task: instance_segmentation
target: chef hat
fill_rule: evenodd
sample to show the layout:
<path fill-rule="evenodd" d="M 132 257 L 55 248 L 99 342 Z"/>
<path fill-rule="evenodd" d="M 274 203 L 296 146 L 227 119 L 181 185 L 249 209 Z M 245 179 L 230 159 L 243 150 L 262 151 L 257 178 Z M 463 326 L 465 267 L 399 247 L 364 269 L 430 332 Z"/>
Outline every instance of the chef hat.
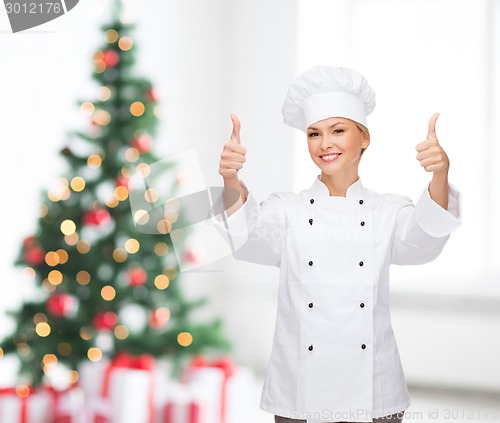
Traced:
<path fill-rule="evenodd" d="M 293 82 L 288 91 L 282 110 L 284 121 L 288 125 L 306 132 L 308 127 L 313 123 L 331 117 L 341 117 L 350 119 L 367 127 L 366 117 L 375 109 L 375 93 L 363 76 L 356 71 L 345 67 L 315 66 L 302 74 Z"/>

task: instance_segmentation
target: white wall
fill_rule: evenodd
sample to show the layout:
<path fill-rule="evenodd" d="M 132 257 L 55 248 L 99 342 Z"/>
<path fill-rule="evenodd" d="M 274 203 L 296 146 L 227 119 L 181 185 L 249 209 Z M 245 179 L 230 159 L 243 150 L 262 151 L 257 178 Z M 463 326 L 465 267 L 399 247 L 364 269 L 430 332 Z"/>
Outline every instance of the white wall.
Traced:
<path fill-rule="evenodd" d="M 156 146 L 161 157 L 195 147 L 208 186 L 222 185 L 222 179 L 218 173 L 220 153 L 231 132 L 230 112 L 238 114 L 242 123 L 241 143 L 248 149 L 246 166 L 239 175 L 261 200 L 272 191 L 292 189 L 292 183 L 286 171 L 292 166 L 291 130 L 283 125 L 280 112 L 289 82 L 295 77 L 295 4 L 293 0 L 266 1 L 216 0 L 209 2 L 198 0 L 152 0 L 145 2 L 129 1 L 127 9 L 139 25 L 134 39 L 138 48 L 137 70 L 156 84 L 162 107 L 162 119 Z M 37 213 L 41 190 L 50 186 L 65 168 L 57 153 L 65 144 L 65 131 L 86 127 L 86 121 L 80 115 L 76 99 L 86 100 L 95 98 L 97 86 L 90 78 L 93 52 L 101 43 L 100 24 L 108 21 L 105 14 L 109 1 L 85 0 L 64 17 L 38 28 L 20 34 L 11 34 L 6 15 L 0 13 L 0 46 L 2 53 L 0 80 L 4 175 L 0 182 L 4 199 L 0 231 L 4 235 L 0 267 L 0 310 L 20 301 L 23 282 L 22 275 L 11 267 L 22 239 L 35 230 Z M 236 360 L 263 370 L 269 355 L 274 319 L 278 270 L 236 261 L 230 256 L 211 266 L 218 271 L 185 273 L 182 282 L 189 296 L 209 296 L 211 304 L 200 316 L 223 316 L 228 336 L 235 339 Z M 2 320 L 0 335 L 8 329 Z"/>

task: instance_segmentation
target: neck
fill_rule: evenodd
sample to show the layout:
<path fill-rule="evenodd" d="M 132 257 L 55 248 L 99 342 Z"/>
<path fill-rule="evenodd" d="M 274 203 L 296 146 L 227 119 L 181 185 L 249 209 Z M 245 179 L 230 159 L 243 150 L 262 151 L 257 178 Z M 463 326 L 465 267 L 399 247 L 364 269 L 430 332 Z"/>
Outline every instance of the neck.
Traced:
<path fill-rule="evenodd" d="M 350 174 L 345 173 L 341 174 L 329 175 L 322 172 L 321 175 L 321 181 L 327 186 L 329 190 L 330 196 L 346 197 L 347 189 L 360 178 L 357 172 Z"/>

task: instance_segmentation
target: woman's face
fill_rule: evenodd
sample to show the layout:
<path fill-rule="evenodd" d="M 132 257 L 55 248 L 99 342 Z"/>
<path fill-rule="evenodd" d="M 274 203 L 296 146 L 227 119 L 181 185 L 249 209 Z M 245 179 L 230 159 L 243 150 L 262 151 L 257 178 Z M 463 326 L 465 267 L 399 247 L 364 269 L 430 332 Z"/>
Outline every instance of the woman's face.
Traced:
<path fill-rule="evenodd" d="M 336 174 L 344 172 L 357 171 L 362 149 L 367 148 L 370 142 L 369 139 L 356 125 L 353 120 L 337 117 L 333 117 L 313 123 L 309 126 L 307 130 L 308 147 L 311 157 L 316 165 L 325 173 L 329 175 Z"/>

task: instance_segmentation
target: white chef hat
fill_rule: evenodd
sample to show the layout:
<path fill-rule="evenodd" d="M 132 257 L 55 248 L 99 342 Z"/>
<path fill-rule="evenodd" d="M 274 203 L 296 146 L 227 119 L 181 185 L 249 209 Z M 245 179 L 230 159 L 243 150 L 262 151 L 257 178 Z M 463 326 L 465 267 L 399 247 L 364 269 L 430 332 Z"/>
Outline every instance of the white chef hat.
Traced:
<path fill-rule="evenodd" d="M 375 109 L 375 93 L 363 76 L 355 70 L 343 67 L 321 66 L 315 66 L 304 72 L 293 82 L 288 91 L 282 110 L 284 121 L 288 125 L 306 132 L 308 127 L 313 123 L 331 117 L 341 117 L 350 119 L 367 127 L 366 117 Z"/>

